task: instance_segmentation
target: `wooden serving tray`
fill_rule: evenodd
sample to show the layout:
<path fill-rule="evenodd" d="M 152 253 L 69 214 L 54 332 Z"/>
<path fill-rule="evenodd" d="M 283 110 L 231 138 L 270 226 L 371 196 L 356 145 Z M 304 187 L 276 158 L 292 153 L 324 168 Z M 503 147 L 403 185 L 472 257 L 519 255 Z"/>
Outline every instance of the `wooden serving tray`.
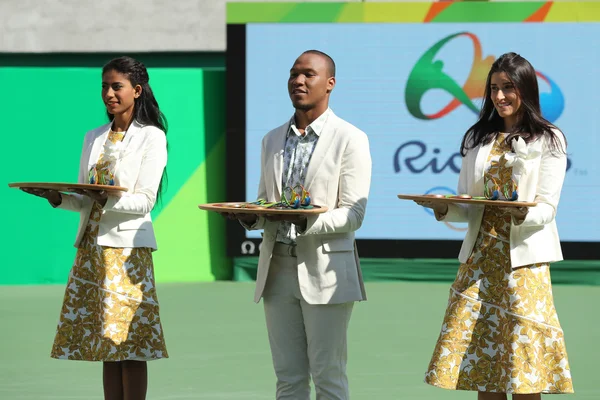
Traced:
<path fill-rule="evenodd" d="M 16 183 L 9 183 L 8 186 L 12 188 L 33 188 L 57 190 L 57 191 L 67 193 L 73 193 L 75 189 L 82 190 L 82 189 L 99 191 L 103 190 L 110 194 L 120 194 L 129 190 L 125 187 L 113 186 L 109 185 L 89 184 L 66 183 L 62 182 L 18 182 Z"/>
<path fill-rule="evenodd" d="M 313 205 L 313 208 L 309 209 L 293 209 L 269 208 L 262 206 L 250 204 L 246 202 L 223 202 L 219 203 L 210 203 L 197 205 L 199 208 L 203 210 L 218 212 L 223 212 L 237 214 L 275 215 L 305 215 L 318 214 L 326 212 L 328 208 L 324 206 Z"/>
<path fill-rule="evenodd" d="M 453 203 L 474 204 L 488 206 L 511 207 L 534 207 L 538 204 L 534 202 L 525 202 L 501 200 L 490 200 L 462 198 L 458 196 L 454 197 L 446 197 L 446 195 L 437 195 L 433 194 L 429 195 L 419 195 L 397 194 L 398 198 L 405 200 L 422 201 L 431 201 L 443 203 Z"/>

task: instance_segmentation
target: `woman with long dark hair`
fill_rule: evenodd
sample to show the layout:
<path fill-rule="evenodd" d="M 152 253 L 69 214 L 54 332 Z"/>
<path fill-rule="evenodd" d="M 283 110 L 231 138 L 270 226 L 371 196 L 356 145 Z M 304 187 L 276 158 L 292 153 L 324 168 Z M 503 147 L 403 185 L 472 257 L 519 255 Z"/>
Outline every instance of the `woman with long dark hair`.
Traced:
<path fill-rule="evenodd" d="M 573 389 L 564 338 L 554 305 L 550 277 L 550 264 L 563 259 L 555 219 L 567 164 L 565 137 L 560 130 L 542 117 L 536 72 L 527 60 L 515 53 L 506 53 L 495 61 L 487 77 L 483 106 L 478 120 L 464 135 L 461 147 L 463 157 L 458 186 L 458 194 L 533 202 L 538 206 L 526 208 L 446 204 L 426 201 L 418 203 L 433 209 L 438 220 L 468 223 L 468 230 L 459 255 L 461 264 L 456 279 L 451 288 L 449 301 L 439 338 L 425 378 L 426 383 L 448 389 L 478 391 L 478 400 L 506 400 L 509 393 L 516 400 L 539 400 L 542 393 L 572 393 Z"/>
<path fill-rule="evenodd" d="M 78 182 L 123 186 L 130 189 L 121 196 L 108 195 L 105 191 L 81 190 L 67 195 L 53 190 L 23 189 L 27 192 L 47 199 L 53 207 L 80 212 L 80 223 L 75 245 L 78 249 L 68 282 L 51 356 L 60 359 L 95 361 L 103 361 L 104 397 L 108 400 L 132 400 L 145 399 L 147 388 L 147 372 L 146 361 L 168 357 L 161 324 L 153 268 L 152 253 L 157 247 L 150 214 L 160 193 L 167 160 L 166 121 L 150 88 L 147 70 L 141 62 L 128 57 L 111 60 L 102 70 L 102 97 L 110 122 L 86 134 L 81 157 Z"/>

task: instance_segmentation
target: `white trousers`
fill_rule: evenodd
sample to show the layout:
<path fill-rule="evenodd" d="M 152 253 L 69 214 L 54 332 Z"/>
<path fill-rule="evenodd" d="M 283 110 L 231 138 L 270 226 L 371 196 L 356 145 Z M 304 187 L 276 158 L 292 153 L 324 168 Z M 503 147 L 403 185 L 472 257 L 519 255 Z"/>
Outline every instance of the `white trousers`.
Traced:
<path fill-rule="evenodd" d="M 299 286 L 296 257 L 273 254 L 263 298 L 266 321 L 275 373 L 277 378 L 276 393 L 276 400 L 310 400 L 310 378 L 314 382 L 317 400 L 349 400 L 348 382 L 346 373 L 347 353 L 347 331 L 354 302 L 329 305 L 310 305 L 303 300 Z"/>

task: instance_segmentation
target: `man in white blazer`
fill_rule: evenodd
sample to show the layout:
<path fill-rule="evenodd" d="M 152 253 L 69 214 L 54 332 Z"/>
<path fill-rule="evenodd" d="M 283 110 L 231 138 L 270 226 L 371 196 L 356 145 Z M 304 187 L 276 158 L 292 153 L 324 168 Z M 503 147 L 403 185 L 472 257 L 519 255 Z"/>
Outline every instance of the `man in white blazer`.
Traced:
<path fill-rule="evenodd" d="M 347 352 L 347 330 L 354 302 L 366 300 L 354 235 L 364 219 L 371 178 L 371 161 L 368 138 L 364 132 L 336 116 L 328 106 L 330 95 L 335 85 L 335 63 L 327 54 L 311 49 L 297 59 L 290 71 L 288 88 L 295 112 L 290 120 L 267 134 L 262 141 L 261 170 L 258 198 L 279 202 L 286 188 L 301 184 L 309 192 L 313 204 L 327 206 L 327 212 L 302 218 L 245 216 L 240 220 L 247 229 L 264 229 L 256 283 L 255 302 L 263 300 L 270 345 L 277 380 L 275 397 L 279 400 L 310 400 L 310 378 L 312 377 L 318 400 L 344 400 L 349 398 L 346 370 Z"/>

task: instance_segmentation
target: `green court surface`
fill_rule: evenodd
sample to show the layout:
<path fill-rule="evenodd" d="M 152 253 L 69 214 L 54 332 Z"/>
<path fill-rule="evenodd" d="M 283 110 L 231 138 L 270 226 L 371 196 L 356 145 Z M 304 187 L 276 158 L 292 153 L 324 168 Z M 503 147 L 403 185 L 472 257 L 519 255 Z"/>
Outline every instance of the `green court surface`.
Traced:
<path fill-rule="evenodd" d="M 193 399 L 218 400 L 265 400 L 274 398 L 274 379 L 261 305 L 252 303 L 253 283 L 217 282 L 200 284 L 163 284 L 158 286 L 161 311 L 170 359 L 150 362 L 148 400 Z M 441 399 L 476 399 L 475 393 L 449 391 L 428 386 L 421 382 L 438 334 L 448 295 L 449 283 L 376 282 L 367 284 L 369 300 L 355 306 L 350 328 L 348 373 L 352 400 Z M 0 400 L 85 399 L 102 399 L 101 364 L 50 359 L 49 355 L 64 290 L 64 286 L 2 286 L 0 290 Z M 576 393 L 565 398 L 595 400 L 600 399 L 596 367 L 599 354 L 600 324 L 599 320 L 600 286 L 555 285 L 554 290 L 556 307 L 565 333 Z"/>

